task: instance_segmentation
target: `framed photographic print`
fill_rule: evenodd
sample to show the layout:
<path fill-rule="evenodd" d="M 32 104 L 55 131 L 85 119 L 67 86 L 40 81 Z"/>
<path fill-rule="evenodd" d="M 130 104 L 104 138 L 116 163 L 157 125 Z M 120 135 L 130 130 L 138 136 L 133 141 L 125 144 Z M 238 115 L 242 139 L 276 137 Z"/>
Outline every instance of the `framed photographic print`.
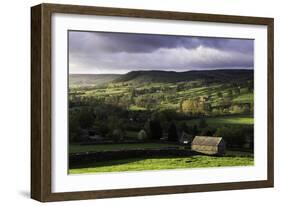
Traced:
<path fill-rule="evenodd" d="M 31 93 L 31 126 L 31 197 L 42 202 L 53 201 L 180 193 L 242 189 L 273 187 L 274 178 L 273 157 L 274 152 L 273 131 L 273 18 L 267 18 L 129 9 L 49 4 L 41 4 L 31 8 Z"/>

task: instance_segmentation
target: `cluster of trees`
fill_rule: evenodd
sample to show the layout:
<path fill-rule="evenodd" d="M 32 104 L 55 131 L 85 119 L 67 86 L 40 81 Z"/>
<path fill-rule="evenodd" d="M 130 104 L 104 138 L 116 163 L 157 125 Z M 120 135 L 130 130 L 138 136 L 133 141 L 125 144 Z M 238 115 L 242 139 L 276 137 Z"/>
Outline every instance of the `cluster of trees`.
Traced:
<path fill-rule="evenodd" d="M 145 130 L 148 134 L 148 138 L 155 140 L 159 140 L 162 136 L 165 131 L 168 135 L 168 141 L 172 141 L 175 142 L 179 141 L 180 136 L 183 132 L 190 135 L 194 136 L 198 135 L 207 136 L 218 136 L 223 137 L 226 142 L 228 147 L 238 148 L 242 148 L 245 144 L 249 144 L 248 148 L 253 150 L 253 127 L 245 125 L 245 126 L 226 125 L 218 127 L 209 126 L 204 118 L 201 118 L 197 124 L 189 125 L 184 122 L 184 121 L 177 124 L 173 121 L 169 124 L 167 131 L 163 128 L 160 121 L 156 119 L 147 121 L 149 122 L 146 125 Z"/>
<path fill-rule="evenodd" d="M 90 107 L 86 108 L 82 108 L 75 110 L 70 110 L 69 115 L 69 137 L 71 142 L 79 142 L 84 141 L 83 136 L 83 131 L 94 129 L 103 137 L 115 141 L 119 141 L 126 138 L 126 131 L 134 131 L 138 132 L 137 138 L 140 140 L 150 139 L 151 140 L 159 140 L 167 135 L 167 141 L 178 142 L 183 132 L 192 136 L 200 135 L 207 136 L 222 136 L 227 143 L 228 147 L 243 147 L 244 144 L 248 143 L 253 150 L 253 126 L 235 126 L 226 125 L 218 127 L 210 126 L 207 123 L 204 117 L 201 117 L 198 123 L 188 125 L 185 120 L 178 119 L 177 113 L 172 110 L 167 110 L 160 112 L 155 112 L 151 114 L 146 114 L 147 116 L 143 118 L 143 120 L 138 123 L 130 117 L 132 115 L 119 111 L 119 112 L 115 110 L 115 113 L 120 115 L 107 115 L 106 111 L 111 110 L 108 107 L 104 108 L 101 106 L 94 109 Z"/>
<path fill-rule="evenodd" d="M 83 140 L 83 130 L 88 129 L 92 127 L 92 123 L 94 122 L 95 116 L 93 112 L 93 110 L 80 109 L 78 110 L 70 111 L 69 114 L 69 126 L 68 124 L 69 130 L 69 140 L 72 142 L 77 142 L 81 141 L 82 138 Z"/>
<path fill-rule="evenodd" d="M 209 116 L 213 116 L 231 114 L 249 114 L 253 112 L 253 104 L 249 103 L 239 103 L 241 104 L 231 102 L 231 99 L 227 98 L 223 98 L 225 99 L 217 106 L 213 106 L 209 103 L 201 100 L 199 98 L 197 99 L 189 99 L 181 101 L 180 107 L 180 111 L 187 114 L 195 116 L 201 114 Z"/>
<path fill-rule="evenodd" d="M 214 135 L 223 137 L 227 143 L 228 147 L 232 147 L 237 148 L 243 147 L 244 144 L 249 144 L 248 148 L 253 150 L 254 141 L 253 134 L 253 127 L 249 126 L 224 126 L 217 128 L 217 129 Z"/>
<path fill-rule="evenodd" d="M 96 113 L 93 109 L 87 108 L 82 108 L 82 109 L 71 111 L 69 113 L 69 138 L 70 142 L 82 142 L 88 139 L 89 131 L 93 130 L 97 133 L 103 137 L 112 139 L 114 141 L 118 141 L 124 138 L 126 129 L 125 128 L 126 124 L 123 119 L 121 119 L 114 115 L 107 117 L 96 115 Z"/>
<path fill-rule="evenodd" d="M 187 99 L 189 100 L 184 100 L 182 101 L 180 106 L 181 112 L 185 113 L 198 114 L 208 112 L 210 111 L 210 107 L 211 108 L 209 103 L 205 103 L 197 99 L 195 100 Z"/>

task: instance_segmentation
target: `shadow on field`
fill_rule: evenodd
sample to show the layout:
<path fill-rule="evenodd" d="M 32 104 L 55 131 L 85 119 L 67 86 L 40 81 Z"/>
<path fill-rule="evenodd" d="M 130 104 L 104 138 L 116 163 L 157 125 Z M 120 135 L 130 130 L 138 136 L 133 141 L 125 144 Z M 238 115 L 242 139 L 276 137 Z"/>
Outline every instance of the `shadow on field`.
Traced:
<path fill-rule="evenodd" d="M 74 169 L 89 168 L 94 167 L 99 168 L 97 167 L 112 166 L 121 165 L 131 163 L 148 159 L 160 159 L 175 158 L 179 158 L 183 156 L 179 156 L 173 155 L 175 156 L 163 156 L 145 157 L 131 158 L 125 159 L 113 160 L 109 160 L 100 162 L 96 162 L 80 164 L 73 165 L 68 168 L 70 169 Z M 191 157 L 191 158 L 196 155 L 192 155 L 194 156 L 188 156 Z"/>

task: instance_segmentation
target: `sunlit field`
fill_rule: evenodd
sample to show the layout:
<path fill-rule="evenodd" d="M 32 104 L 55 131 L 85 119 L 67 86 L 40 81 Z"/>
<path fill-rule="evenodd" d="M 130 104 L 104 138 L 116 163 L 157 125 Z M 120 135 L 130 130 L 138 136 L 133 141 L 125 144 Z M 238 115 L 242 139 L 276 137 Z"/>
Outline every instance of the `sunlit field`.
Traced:
<path fill-rule="evenodd" d="M 72 174 L 95 173 L 100 172 L 115 172 L 134 171 L 153 170 L 174 169 L 193 168 L 216 167 L 242 166 L 254 166 L 254 160 L 252 156 L 239 155 L 235 156 L 216 157 L 208 156 L 201 156 L 197 156 L 176 158 L 150 158 L 146 159 L 140 158 L 129 159 L 100 162 L 92 164 L 88 167 L 81 168 L 75 169 L 70 169 L 68 173 Z"/>

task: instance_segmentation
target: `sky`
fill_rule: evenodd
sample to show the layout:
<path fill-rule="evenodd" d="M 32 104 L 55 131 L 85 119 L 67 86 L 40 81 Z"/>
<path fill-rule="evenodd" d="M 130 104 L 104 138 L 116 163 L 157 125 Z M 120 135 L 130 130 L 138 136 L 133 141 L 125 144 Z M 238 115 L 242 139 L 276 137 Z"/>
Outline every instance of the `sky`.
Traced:
<path fill-rule="evenodd" d="M 68 41 L 69 49 L 69 73 L 100 74 L 106 73 L 115 74 L 123 74 L 131 71 L 140 70 L 161 70 L 182 72 L 192 70 L 229 69 L 253 69 L 254 59 L 254 40 L 246 39 L 217 38 L 211 37 L 175 36 L 167 35 L 143 34 L 104 32 L 69 31 L 69 37 Z"/>

